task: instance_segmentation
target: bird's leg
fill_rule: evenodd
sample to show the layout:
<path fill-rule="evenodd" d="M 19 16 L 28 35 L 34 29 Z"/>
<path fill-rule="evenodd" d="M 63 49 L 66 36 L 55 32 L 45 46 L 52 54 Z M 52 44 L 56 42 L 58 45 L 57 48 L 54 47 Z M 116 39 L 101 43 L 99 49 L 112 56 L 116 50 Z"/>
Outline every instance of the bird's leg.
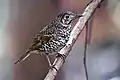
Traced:
<path fill-rule="evenodd" d="M 49 64 L 49 66 L 52 66 L 52 64 L 48 55 L 46 55 L 47 60 Z"/>
<path fill-rule="evenodd" d="M 61 54 L 59 52 L 56 57 L 59 57 L 63 59 L 63 62 L 65 62 L 66 55 L 65 54 Z"/>
<path fill-rule="evenodd" d="M 47 60 L 51 69 L 53 69 L 53 68 L 57 71 L 58 71 L 54 65 L 52 64 L 48 55 L 46 55 Z"/>

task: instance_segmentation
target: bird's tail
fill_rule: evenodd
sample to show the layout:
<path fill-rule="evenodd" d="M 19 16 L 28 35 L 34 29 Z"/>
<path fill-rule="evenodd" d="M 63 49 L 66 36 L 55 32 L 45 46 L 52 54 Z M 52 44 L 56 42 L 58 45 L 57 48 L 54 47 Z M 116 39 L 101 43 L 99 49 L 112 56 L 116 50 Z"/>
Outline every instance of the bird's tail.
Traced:
<path fill-rule="evenodd" d="M 29 50 L 27 51 L 22 55 L 21 54 L 20 58 L 14 63 L 17 64 L 23 61 L 30 56 L 31 52 L 30 54 L 31 50 Z"/>

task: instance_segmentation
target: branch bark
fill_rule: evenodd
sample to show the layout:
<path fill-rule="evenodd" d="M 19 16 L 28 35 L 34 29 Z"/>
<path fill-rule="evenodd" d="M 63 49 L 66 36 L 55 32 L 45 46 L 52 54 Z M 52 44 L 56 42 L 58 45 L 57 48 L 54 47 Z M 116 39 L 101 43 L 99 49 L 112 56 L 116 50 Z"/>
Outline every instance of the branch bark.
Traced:
<path fill-rule="evenodd" d="M 62 54 L 66 55 L 67 56 L 68 56 L 70 51 L 71 51 L 72 47 L 80 34 L 84 28 L 87 22 L 90 18 L 96 9 L 101 3 L 101 2 L 105 0 L 92 0 L 86 7 L 82 15 L 84 16 L 80 17 L 78 21 L 73 29 L 71 33 L 70 38 L 66 45 L 63 49 L 61 49 L 59 53 Z M 64 62 L 63 59 L 62 59 L 58 57 L 59 58 L 56 58 L 53 64 L 56 69 L 53 68 L 54 69 L 50 69 L 44 80 L 54 80 L 55 79 L 55 75 L 56 76 L 58 71 L 55 71 L 57 70 L 55 69 L 59 70 L 61 66 L 62 66 Z"/>

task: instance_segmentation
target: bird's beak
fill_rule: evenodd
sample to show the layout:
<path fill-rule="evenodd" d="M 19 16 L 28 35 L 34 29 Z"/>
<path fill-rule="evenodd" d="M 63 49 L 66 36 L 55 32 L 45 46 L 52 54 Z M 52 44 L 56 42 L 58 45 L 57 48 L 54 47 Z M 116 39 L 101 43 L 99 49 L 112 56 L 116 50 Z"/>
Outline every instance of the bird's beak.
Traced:
<path fill-rule="evenodd" d="M 77 14 L 75 17 L 75 19 L 79 18 L 83 16 L 82 14 Z"/>

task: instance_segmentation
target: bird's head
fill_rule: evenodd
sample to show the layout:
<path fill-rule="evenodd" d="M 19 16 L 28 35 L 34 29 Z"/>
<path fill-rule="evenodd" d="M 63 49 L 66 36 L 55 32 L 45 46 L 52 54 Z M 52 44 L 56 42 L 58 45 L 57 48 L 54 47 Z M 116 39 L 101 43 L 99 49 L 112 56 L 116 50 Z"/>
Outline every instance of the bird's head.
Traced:
<path fill-rule="evenodd" d="M 82 15 L 80 14 L 76 14 L 70 11 L 65 11 L 67 12 L 64 12 L 58 15 L 57 18 L 61 24 L 62 23 L 64 25 L 68 25 L 72 23 L 72 21 L 78 18 L 82 17 Z"/>

